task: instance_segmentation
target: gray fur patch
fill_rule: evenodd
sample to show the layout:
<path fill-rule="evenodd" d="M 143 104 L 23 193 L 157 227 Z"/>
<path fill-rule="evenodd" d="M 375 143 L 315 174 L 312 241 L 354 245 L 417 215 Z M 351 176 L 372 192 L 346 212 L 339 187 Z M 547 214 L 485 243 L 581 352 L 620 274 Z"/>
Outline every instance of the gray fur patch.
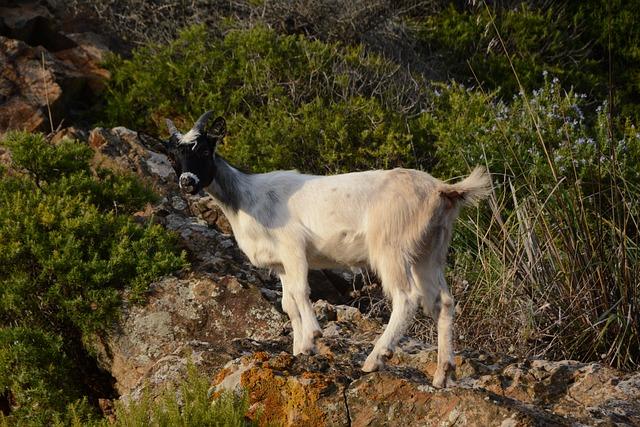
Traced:
<path fill-rule="evenodd" d="M 252 198 L 251 192 L 246 190 L 246 183 L 242 181 L 246 180 L 246 175 L 230 166 L 221 156 L 214 156 L 215 171 L 213 181 L 217 184 L 217 188 L 210 186 L 209 189 L 216 189 L 212 193 L 212 195 L 235 212 L 239 209 L 242 201 L 246 202 L 247 197 Z"/>

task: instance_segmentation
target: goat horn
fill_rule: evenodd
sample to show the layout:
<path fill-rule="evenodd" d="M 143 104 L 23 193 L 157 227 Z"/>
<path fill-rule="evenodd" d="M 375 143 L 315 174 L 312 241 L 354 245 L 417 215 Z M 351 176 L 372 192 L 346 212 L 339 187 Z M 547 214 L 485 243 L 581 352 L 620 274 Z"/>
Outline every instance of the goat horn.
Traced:
<path fill-rule="evenodd" d="M 167 118 L 165 121 L 170 134 L 170 136 L 176 135 L 180 136 L 181 134 L 178 130 L 174 124 L 171 120 Z"/>
<path fill-rule="evenodd" d="M 199 119 L 197 120 L 193 126 L 193 129 L 195 129 L 199 131 L 203 131 L 206 124 L 209 119 L 213 114 L 214 112 L 210 110 L 201 115 Z"/>

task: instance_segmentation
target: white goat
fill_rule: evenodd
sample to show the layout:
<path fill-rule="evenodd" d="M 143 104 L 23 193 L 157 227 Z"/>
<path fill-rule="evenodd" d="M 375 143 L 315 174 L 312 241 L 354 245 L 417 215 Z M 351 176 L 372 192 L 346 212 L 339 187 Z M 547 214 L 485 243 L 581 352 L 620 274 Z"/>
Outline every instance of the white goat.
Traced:
<path fill-rule="evenodd" d="M 239 246 L 255 266 L 271 269 L 280 276 L 283 290 L 282 308 L 290 317 L 293 329 L 293 354 L 308 353 L 315 351 L 315 339 L 322 334 L 309 298 L 308 270 L 322 268 L 370 267 L 380 276 L 385 294 L 392 299 L 392 311 L 389 323 L 362 367 L 367 373 L 379 369 L 391 354 L 420 302 L 425 313 L 438 322 L 438 362 L 433 381 L 435 387 L 444 387 L 454 366 L 452 343 L 453 300 L 444 277 L 444 269 L 453 226 L 461 205 L 473 203 L 488 195 L 491 188 L 490 175 L 479 166 L 462 182 L 447 184 L 422 171 L 403 169 L 367 171 L 330 176 L 305 175 L 294 171 L 279 171 L 256 175 L 242 173 L 215 154 L 216 145 L 225 134 L 225 121 L 219 116 L 207 131 L 205 126 L 212 113 L 206 112 L 186 135 L 179 133 L 171 121 L 166 120 L 172 137 L 167 144 L 183 191 L 194 194 L 203 189 L 216 199 L 230 223 Z"/>

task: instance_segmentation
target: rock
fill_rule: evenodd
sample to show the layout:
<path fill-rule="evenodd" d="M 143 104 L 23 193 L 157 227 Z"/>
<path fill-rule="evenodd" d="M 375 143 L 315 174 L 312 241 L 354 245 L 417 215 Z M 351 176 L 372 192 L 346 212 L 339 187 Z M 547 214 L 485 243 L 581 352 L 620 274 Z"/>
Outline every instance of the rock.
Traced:
<path fill-rule="evenodd" d="M 533 426 L 563 425 L 567 422 L 560 417 L 530 408 L 515 401 L 477 389 L 459 387 L 440 391 L 432 388 L 427 382 L 414 375 L 403 376 L 400 372 L 377 372 L 365 376 L 352 383 L 348 388 L 346 399 L 353 426 L 382 425 L 468 425 L 479 426 L 503 425 Z"/>
<path fill-rule="evenodd" d="M 86 82 L 87 90 L 92 94 L 100 94 L 105 87 L 106 82 L 110 77 L 109 71 L 101 67 L 101 63 L 105 59 L 105 55 L 109 50 L 103 38 L 97 34 L 92 32 L 67 34 L 67 38 L 75 44 L 71 47 L 63 50 L 56 51 L 55 57 L 71 67 L 81 71 Z"/>
<path fill-rule="evenodd" d="M 108 129 L 98 127 L 91 131 L 88 138 L 89 145 L 96 150 L 95 165 L 99 167 L 104 167 L 134 173 L 151 185 L 158 191 L 166 194 L 178 192 L 175 173 L 166 155 L 151 150 L 140 142 L 138 133 L 123 127 Z"/>
<path fill-rule="evenodd" d="M 558 425 L 637 425 L 640 421 L 640 374 L 627 374 L 597 365 L 569 361 L 525 361 L 468 351 L 459 352 L 456 357 L 457 385 L 444 390 L 434 389 L 431 384 L 437 356 L 436 348 L 412 339 L 403 339 L 384 371 L 368 374 L 361 373 L 359 368 L 383 326 L 374 319 L 367 318 L 352 307 L 334 306 L 323 301 L 313 305 L 323 326 L 323 337 L 317 341 L 319 355 L 294 357 L 278 348 L 266 348 L 257 343 L 253 354 L 238 358 L 228 363 L 214 379 L 214 397 L 224 390 L 247 390 L 253 414 L 262 413 L 261 424 L 334 426 L 403 425 L 537 426 Z"/>
<path fill-rule="evenodd" d="M 0 135 L 9 130 L 21 130 L 50 132 L 64 122 L 69 125 L 78 110 L 84 111 L 102 89 L 109 74 L 100 64 L 108 47 L 101 37 L 92 33 L 65 34 L 60 29 L 56 19 L 47 8 L 38 2 L 19 2 L 10 7 L 0 7 Z"/>
<path fill-rule="evenodd" d="M 46 130 L 46 126 L 49 122 L 48 117 L 49 110 L 54 118 L 54 123 L 59 120 L 63 107 L 63 78 L 70 93 L 78 85 L 79 77 L 75 72 L 59 62 L 48 52 L 42 48 L 33 48 L 21 41 L 0 37 L 0 134 L 10 129 L 17 129 L 30 131 L 39 130 Z"/>
<path fill-rule="evenodd" d="M 64 128 L 56 132 L 50 136 L 50 141 L 54 144 L 58 143 L 65 139 L 75 140 L 80 141 L 86 141 L 88 137 L 87 132 L 81 129 L 72 126 L 70 127 Z"/>
<path fill-rule="evenodd" d="M 218 207 L 210 196 L 205 196 L 201 197 L 188 197 L 189 205 L 193 212 L 206 221 L 210 225 L 214 227 L 221 232 L 227 234 L 231 235 L 232 231 L 231 226 L 219 207 Z"/>
<path fill-rule="evenodd" d="M 144 306 L 132 306 L 127 309 L 116 329 L 106 336 L 95 340 L 94 345 L 101 367 L 109 371 L 116 381 L 115 387 L 122 398 L 138 397 L 147 383 L 151 388 L 181 378 L 188 363 L 192 362 L 205 373 L 221 367 L 230 359 L 238 356 L 230 342 L 237 338 L 249 338 L 253 340 L 265 340 L 280 335 L 285 321 L 284 316 L 262 296 L 258 288 L 240 282 L 236 277 L 228 276 L 214 279 L 211 275 L 192 273 L 183 278 L 167 277 L 153 284 L 149 298 Z"/>
<path fill-rule="evenodd" d="M 31 46 L 41 46 L 51 52 L 75 47 L 75 42 L 67 37 L 58 30 L 56 20 L 54 16 L 47 7 L 37 2 L 24 1 L 9 7 L 0 7 L 0 35 L 22 41 Z"/>

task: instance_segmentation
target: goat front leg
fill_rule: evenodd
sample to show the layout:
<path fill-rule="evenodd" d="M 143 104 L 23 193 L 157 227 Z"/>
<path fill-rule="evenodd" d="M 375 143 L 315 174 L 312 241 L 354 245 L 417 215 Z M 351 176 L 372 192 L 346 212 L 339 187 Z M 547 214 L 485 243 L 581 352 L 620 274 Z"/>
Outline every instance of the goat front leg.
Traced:
<path fill-rule="evenodd" d="M 308 272 L 306 263 L 300 262 L 294 265 L 284 267 L 285 272 L 280 275 L 283 288 L 283 310 L 285 302 L 285 295 L 287 295 L 287 306 L 294 312 L 298 314 L 299 322 L 294 322 L 292 316 L 287 312 L 292 320 L 292 326 L 294 329 L 294 339 L 293 354 L 310 354 L 316 351 L 315 339 L 323 335 L 322 333 L 309 298 L 309 289 L 307 276 Z"/>
<path fill-rule="evenodd" d="M 283 286 L 282 309 L 289 317 L 291 322 L 293 333 L 293 354 L 298 354 L 302 352 L 301 347 L 303 339 L 302 336 L 302 323 L 301 316 L 292 294 L 288 286 L 285 286 L 285 280 L 281 277 L 281 281 Z"/>

